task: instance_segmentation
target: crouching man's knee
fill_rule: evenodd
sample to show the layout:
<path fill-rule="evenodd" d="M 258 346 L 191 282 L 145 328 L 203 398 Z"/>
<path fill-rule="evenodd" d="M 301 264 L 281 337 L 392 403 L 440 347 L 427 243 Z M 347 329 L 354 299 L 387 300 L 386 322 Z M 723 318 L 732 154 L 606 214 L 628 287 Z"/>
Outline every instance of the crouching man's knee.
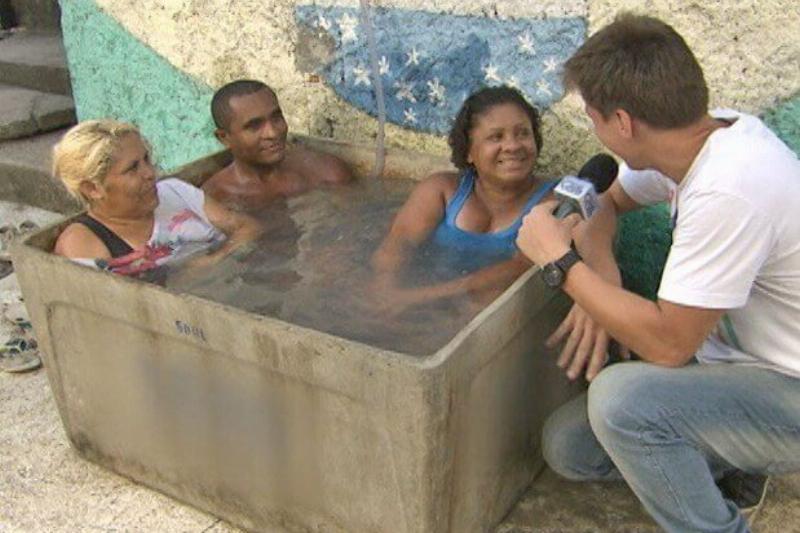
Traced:
<path fill-rule="evenodd" d="M 669 387 L 665 380 L 667 369 L 644 363 L 635 362 L 614 365 L 607 368 L 597 376 L 590 386 L 588 393 L 588 418 L 594 435 L 607 450 L 627 438 L 638 438 L 644 428 L 652 428 L 662 417 L 664 408 L 669 407 L 662 403 L 662 396 L 659 392 L 663 386 Z"/>
<path fill-rule="evenodd" d="M 604 479 L 613 474 L 614 470 L 613 464 L 595 438 L 590 427 L 586 411 L 586 395 L 583 394 L 555 411 L 544 424 L 542 439 L 542 451 L 545 461 L 551 469 L 564 478 L 577 481 Z"/>

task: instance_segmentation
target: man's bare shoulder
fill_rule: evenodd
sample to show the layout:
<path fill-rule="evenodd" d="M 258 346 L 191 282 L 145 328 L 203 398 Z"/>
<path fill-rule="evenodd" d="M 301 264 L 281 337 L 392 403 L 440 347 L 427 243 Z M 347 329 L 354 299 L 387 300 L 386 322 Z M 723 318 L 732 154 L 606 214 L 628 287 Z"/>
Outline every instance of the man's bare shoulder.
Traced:
<path fill-rule="evenodd" d="M 217 191 L 224 190 L 235 178 L 233 171 L 233 164 L 229 164 L 229 165 L 220 170 L 204 181 L 202 188 L 207 194 L 212 194 Z"/>
<path fill-rule="evenodd" d="M 347 184 L 354 180 L 353 172 L 343 160 L 336 156 L 301 145 L 294 145 L 289 152 L 285 161 L 288 168 L 299 173 L 316 185 L 328 184 L 333 185 Z"/>

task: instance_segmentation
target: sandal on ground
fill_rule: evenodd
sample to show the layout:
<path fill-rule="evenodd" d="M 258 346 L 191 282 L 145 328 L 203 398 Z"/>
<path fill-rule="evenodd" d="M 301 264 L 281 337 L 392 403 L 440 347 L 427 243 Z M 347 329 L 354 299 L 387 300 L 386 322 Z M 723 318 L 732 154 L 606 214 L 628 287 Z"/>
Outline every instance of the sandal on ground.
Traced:
<path fill-rule="evenodd" d="M 42 366 L 42 361 L 37 354 L 35 349 L 30 349 L 21 351 L 12 346 L 10 348 L 6 342 L 6 346 L 0 346 L 0 370 L 14 374 L 24 372 L 29 372 Z M 19 339 L 11 339 L 9 343 L 13 342 Z"/>
<path fill-rule="evenodd" d="M 0 261 L 10 261 L 10 254 L 9 250 L 11 243 L 19 238 L 32 232 L 40 227 L 37 224 L 29 220 L 26 220 L 15 226 L 16 225 L 11 224 L 0 226 Z"/>
<path fill-rule="evenodd" d="M 42 364 L 38 354 L 38 344 L 33 335 L 32 327 L 22 301 L 19 291 L 10 290 L 8 291 L 0 291 L 0 370 L 14 373 L 30 371 L 39 368 Z"/>

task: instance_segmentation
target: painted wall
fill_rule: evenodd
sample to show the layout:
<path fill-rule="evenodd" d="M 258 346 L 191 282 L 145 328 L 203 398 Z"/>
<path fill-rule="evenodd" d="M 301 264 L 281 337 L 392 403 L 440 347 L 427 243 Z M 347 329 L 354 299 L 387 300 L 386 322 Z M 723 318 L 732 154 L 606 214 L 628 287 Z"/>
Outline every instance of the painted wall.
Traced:
<path fill-rule="evenodd" d="M 567 172 L 598 147 L 577 97 L 564 97 L 559 78 L 561 63 L 596 29 L 611 20 L 621 8 L 657 15 L 677 27 L 696 52 L 712 89 L 712 104 L 761 113 L 796 151 L 800 149 L 800 4 L 794 0 L 730 0 L 685 3 L 672 0 L 556 0 L 534 2 L 527 0 L 375 0 L 372 19 L 387 107 L 387 143 L 393 145 L 446 155 L 445 131 L 467 93 L 482 85 L 505 83 L 518 86 L 544 113 L 545 147 L 539 166 L 545 175 Z M 293 131 L 360 143 L 371 143 L 377 127 L 374 82 L 370 77 L 366 27 L 357 0 L 292 1 L 288 0 L 62 0 L 62 22 L 79 118 L 113 116 L 138 123 L 150 139 L 164 168 L 172 168 L 220 148 L 213 138 L 208 106 L 213 89 L 234 78 L 249 77 L 265 80 L 277 90 Z"/>

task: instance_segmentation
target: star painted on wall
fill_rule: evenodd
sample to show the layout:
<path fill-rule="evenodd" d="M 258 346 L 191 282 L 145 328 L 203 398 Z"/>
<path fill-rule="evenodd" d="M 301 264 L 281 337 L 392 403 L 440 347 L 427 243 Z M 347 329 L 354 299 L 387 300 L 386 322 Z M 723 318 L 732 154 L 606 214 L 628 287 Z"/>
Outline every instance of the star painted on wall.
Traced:
<path fill-rule="evenodd" d="M 323 34 L 317 23 L 328 28 L 326 46 L 333 48 L 320 59 L 318 73 L 339 97 L 357 109 L 376 117 L 379 102 L 373 90 L 379 84 L 384 86 L 386 121 L 410 130 L 446 134 L 460 105 L 470 92 L 484 86 L 493 87 L 505 85 L 517 90 L 543 110 L 551 107 L 562 97 L 563 88 L 559 76 L 566 60 L 586 38 L 587 24 L 585 17 L 569 15 L 548 17 L 468 18 L 450 13 L 432 13 L 423 9 L 409 9 L 406 2 L 387 2 L 392 6 L 375 10 L 377 55 L 369 53 L 363 22 L 355 2 L 314 1 L 295 3 L 295 19 L 314 35 Z M 408 30 L 433 27 L 435 34 Z"/>
<path fill-rule="evenodd" d="M 389 62 L 386 56 L 382 56 L 379 62 L 379 72 L 381 75 L 385 75 L 390 74 L 390 67 Z"/>
<path fill-rule="evenodd" d="M 544 73 L 555 72 L 559 66 L 559 62 L 556 58 L 551 56 L 546 59 L 543 64 L 544 66 Z"/>
<path fill-rule="evenodd" d="M 352 72 L 355 76 L 354 85 L 358 86 L 362 84 L 366 86 L 371 86 L 371 82 L 369 76 L 369 71 L 365 68 L 359 65 L 359 66 L 353 68 Z"/>
<path fill-rule="evenodd" d="M 506 80 L 505 84 L 509 87 L 519 90 L 520 90 L 520 83 L 516 76 L 512 76 Z"/>
<path fill-rule="evenodd" d="M 407 58 L 405 66 L 415 65 L 419 65 L 420 54 L 414 46 L 409 53 L 407 51 Z"/>
<path fill-rule="evenodd" d="M 439 78 L 435 78 L 427 82 L 427 85 L 429 89 L 428 95 L 429 99 L 433 102 L 438 102 L 441 106 L 445 101 L 445 88 L 440 82 Z"/>
<path fill-rule="evenodd" d="M 320 14 L 317 21 L 317 27 L 321 29 L 326 31 L 330 30 L 331 26 L 331 23 L 323 16 L 325 15 Z"/>
<path fill-rule="evenodd" d="M 542 79 L 537 82 L 537 92 L 545 94 L 546 96 L 550 96 L 552 95 L 552 91 L 550 87 L 550 85 L 548 81 Z"/>
<path fill-rule="evenodd" d="M 395 82 L 394 87 L 398 89 L 395 96 L 398 101 L 406 100 L 413 103 L 417 103 L 417 100 L 413 93 L 413 91 L 415 84 L 410 82 L 397 81 L 399 82 Z"/>
<path fill-rule="evenodd" d="M 530 55 L 535 55 L 536 52 L 533 41 L 529 33 L 527 31 L 526 33 L 517 37 L 518 43 L 519 41 L 518 51 Z"/>
<path fill-rule="evenodd" d="M 502 81 L 498 74 L 497 67 L 491 64 L 490 64 L 482 69 L 485 74 L 485 81 L 490 82 L 496 82 L 500 83 Z"/>
<path fill-rule="evenodd" d="M 358 23 L 357 19 L 349 14 L 345 14 L 337 20 L 341 31 L 341 38 L 343 43 L 352 42 L 357 40 L 356 28 Z"/>

